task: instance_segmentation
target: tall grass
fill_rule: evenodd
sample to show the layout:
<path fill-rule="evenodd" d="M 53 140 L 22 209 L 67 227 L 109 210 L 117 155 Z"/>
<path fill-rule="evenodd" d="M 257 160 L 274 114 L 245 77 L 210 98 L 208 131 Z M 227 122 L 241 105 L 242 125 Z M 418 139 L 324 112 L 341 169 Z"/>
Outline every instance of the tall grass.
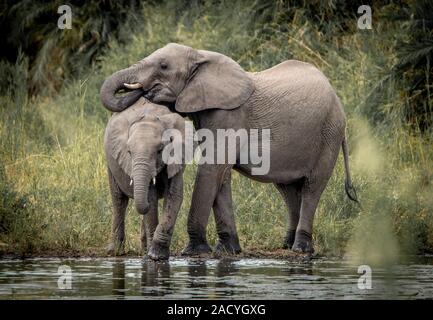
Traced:
<path fill-rule="evenodd" d="M 318 66 L 330 79 L 342 101 L 347 114 L 351 169 L 363 208 L 349 201 L 344 193 L 344 167 L 340 156 L 332 177 L 322 197 L 315 219 L 314 239 L 318 253 L 341 256 L 347 254 L 355 259 L 372 263 L 393 262 L 399 254 L 410 254 L 433 250 L 433 202 L 432 198 L 433 156 L 432 134 L 411 131 L 403 121 L 402 115 L 406 101 L 391 84 L 384 99 L 374 105 L 367 97 L 394 62 L 395 56 L 392 45 L 398 36 L 396 25 L 376 21 L 374 30 L 356 30 L 356 18 L 351 29 L 334 37 L 324 35 L 322 28 L 301 9 L 291 9 L 291 14 L 281 16 L 275 7 L 253 3 L 248 6 L 239 2 L 223 2 L 218 4 L 190 5 L 186 12 L 173 2 L 156 6 L 148 5 L 143 9 L 142 25 L 127 45 L 111 42 L 98 66 L 88 71 L 85 77 L 72 81 L 57 95 L 28 99 L 19 79 L 11 79 L 10 91 L 1 97 L 0 121 L 0 190 L 2 197 L 0 212 L 0 251 L 17 253 L 102 254 L 110 236 L 111 208 L 102 143 L 103 131 L 109 115 L 99 103 L 98 89 L 106 76 L 135 62 L 168 42 L 178 42 L 194 47 L 217 51 L 233 57 L 248 71 L 262 70 L 290 58 L 306 61 Z M 232 185 L 238 231 L 243 248 L 254 251 L 280 249 L 286 227 L 287 211 L 281 197 L 272 185 L 254 182 L 234 173 Z M 185 172 L 185 197 L 173 237 L 172 250 L 177 253 L 187 244 L 186 222 L 196 168 L 190 165 Z M 130 205 L 127 216 L 127 248 L 132 252 L 139 252 L 139 216 Z M 20 59 L 14 67 L 15 74 L 26 76 L 26 60 Z M 213 245 L 217 239 L 212 218 L 208 230 L 208 238 Z"/>

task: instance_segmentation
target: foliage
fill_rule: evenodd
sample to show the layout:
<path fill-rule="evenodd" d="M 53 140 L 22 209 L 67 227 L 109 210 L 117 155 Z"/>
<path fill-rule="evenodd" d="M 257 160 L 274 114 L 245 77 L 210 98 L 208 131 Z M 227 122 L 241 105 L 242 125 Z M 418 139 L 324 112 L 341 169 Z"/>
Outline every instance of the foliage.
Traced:
<path fill-rule="evenodd" d="M 60 15 L 56 10 L 65 2 L 60 0 L 48 1 L 20 0 L 22 1 L 5 1 L 0 16 L 0 26 L 5 36 L 0 43 L 6 51 L 9 61 L 13 60 L 17 53 L 21 50 L 30 58 L 31 66 L 28 77 L 29 89 L 31 93 L 59 90 L 64 80 L 74 76 L 79 76 L 87 67 L 95 62 L 109 41 L 115 39 L 125 39 L 128 34 L 127 30 L 119 27 L 127 22 L 131 24 L 138 22 L 135 13 L 141 6 L 140 2 L 133 0 L 114 1 L 110 0 L 100 1 L 87 1 L 77 0 L 67 2 L 72 11 L 72 29 L 61 30 L 56 26 Z"/>
<path fill-rule="evenodd" d="M 399 26 L 403 31 L 395 36 L 394 56 L 395 63 L 391 66 L 385 66 L 386 72 L 374 88 L 369 96 L 370 104 L 369 109 L 370 117 L 376 120 L 383 120 L 382 116 L 371 110 L 387 99 L 392 103 L 393 93 L 397 90 L 401 96 L 403 103 L 401 110 L 401 120 L 415 130 L 427 131 L 432 129 L 433 121 L 433 113 L 432 100 L 433 96 L 431 80 L 433 76 L 433 19 L 431 13 L 433 9 L 433 2 L 426 0 L 408 1 L 403 6 L 387 5 L 380 18 L 387 20 L 395 26 Z M 391 91 L 391 96 L 386 93 Z"/>

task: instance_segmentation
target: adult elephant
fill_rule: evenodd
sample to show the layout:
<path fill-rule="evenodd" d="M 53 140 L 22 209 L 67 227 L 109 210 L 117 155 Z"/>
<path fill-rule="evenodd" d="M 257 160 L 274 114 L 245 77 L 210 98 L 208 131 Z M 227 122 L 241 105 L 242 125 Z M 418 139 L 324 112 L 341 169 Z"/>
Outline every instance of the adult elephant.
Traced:
<path fill-rule="evenodd" d="M 345 190 L 351 200 L 356 200 L 356 195 L 352 186 L 348 164 L 348 151 L 345 136 L 345 115 L 338 97 L 325 76 L 312 65 L 294 60 L 286 61 L 272 68 L 256 73 L 245 72 L 234 60 L 222 54 L 171 43 L 157 50 L 133 66 L 115 73 L 104 82 L 100 94 L 104 107 L 117 113 L 128 107 L 143 94 L 153 102 L 172 104 L 177 112 L 187 115 L 193 120 L 196 129 L 205 128 L 215 131 L 219 129 L 270 129 L 270 167 L 268 173 L 260 176 L 251 175 L 253 164 L 203 164 L 198 168 L 188 220 L 189 243 L 182 253 L 192 255 L 211 251 L 206 239 L 206 229 L 211 207 L 214 211 L 219 239 L 216 251 L 240 252 L 240 247 L 235 224 L 232 204 L 230 172 L 232 167 L 245 175 L 257 180 L 274 184 L 283 197 L 288 208 L 289 220 L 287 234 L 284 240 L 284 247 L 299 252 L 313 252 L 312 237 L 313 218 L 321 195 L 332 173 L 341 147 L 343 151 L 346 174 Z M 132 91 L 122 96 L 115 95 L 118 91 L 126 88 Z"/>

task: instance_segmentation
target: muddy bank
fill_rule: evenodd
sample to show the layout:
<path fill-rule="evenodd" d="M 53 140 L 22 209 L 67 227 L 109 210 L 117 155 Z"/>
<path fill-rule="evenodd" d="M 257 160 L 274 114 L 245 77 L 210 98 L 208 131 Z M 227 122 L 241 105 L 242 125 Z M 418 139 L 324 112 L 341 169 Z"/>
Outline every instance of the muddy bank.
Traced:
<path fill-rule="evenodd" d="M 53 257 L 62 258 L 111 258 L 115 257 L 124 258 L 145 258 L 145 256 L 135 251 L 129 251 L 123 255 L 117 256 L 109 255 L 101 249 L 91 250 L 85 252 L 69 250 L 56 250 L 38 251 L 22 253 L 12 252 L 10 251 L 0 252 L 0 259 L 18 259 L 41 258 L 49 258 Z M 299 261 L 323 258 L 324 256 L 316 254 L 312 255 L 300 254 L 283 249 L 276 250 L 267 251 L 261 250 L 243 250 L 240 254 L 234 255 L 227 254 L 219 255 L 212 253 L 192 257 L 192 258 L 213 259 L 234 259 L 232 260 L 249 258 L 262 259 L 277 259 L 293 261 Z M 186 258 L 181 255 L 181 251 L 171 253 L 170 258 Z"/>

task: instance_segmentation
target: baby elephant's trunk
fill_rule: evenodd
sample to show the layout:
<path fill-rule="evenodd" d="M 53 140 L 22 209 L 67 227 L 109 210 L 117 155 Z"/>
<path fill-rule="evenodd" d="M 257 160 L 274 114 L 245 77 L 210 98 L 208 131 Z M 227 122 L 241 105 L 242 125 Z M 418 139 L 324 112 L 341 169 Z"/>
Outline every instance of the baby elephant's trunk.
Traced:
<path fill-rule="evenodd" d="M 142 164 L 138 165 L 134 165 L 133 170 L 133 181 L 134 197 L 136 208 L 139 214 L 143 214 L 143 215 L 147 213 L 149 209 L 148 194 L 150 182 L 152 177 L 151 178 L 150 172 L 146 166 Z"/>

